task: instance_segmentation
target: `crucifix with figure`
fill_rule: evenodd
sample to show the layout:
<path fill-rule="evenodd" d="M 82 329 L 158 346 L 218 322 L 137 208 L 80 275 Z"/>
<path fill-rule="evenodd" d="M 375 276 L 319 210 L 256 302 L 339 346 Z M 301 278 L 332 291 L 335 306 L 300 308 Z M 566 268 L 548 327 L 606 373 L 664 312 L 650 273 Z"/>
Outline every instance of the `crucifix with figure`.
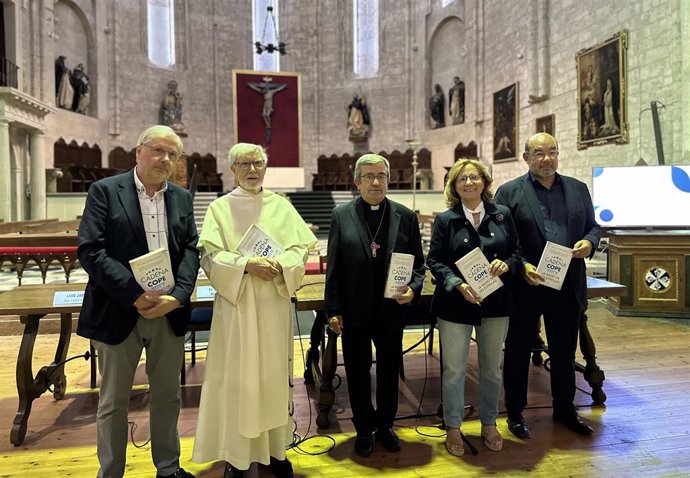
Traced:
<path fill-rule="evenodd" d="M 266 76 L 262 78 L 263 82 L 248 83 L 247 86 L 251 89 L 262 94 L 263 96 L 263 100 L 262 117 L 264 121 L 266 130 L 266 144 L 270 144 L 271 140 L 271 117 L 273 110 L 273 96 L 287 87 L 287 84 L 281 83 L 272 83 L 273 77 Z"/>

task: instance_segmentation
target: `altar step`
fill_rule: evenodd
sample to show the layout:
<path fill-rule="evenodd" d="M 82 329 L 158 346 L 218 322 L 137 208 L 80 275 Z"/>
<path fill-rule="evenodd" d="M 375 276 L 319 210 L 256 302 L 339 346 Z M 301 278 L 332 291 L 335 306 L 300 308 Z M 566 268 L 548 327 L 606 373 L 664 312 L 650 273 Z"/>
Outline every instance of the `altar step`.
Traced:
<path fill-rule="evenodd" d="M 354 194 L 349 191 L 303 191 L 299 192 L 291 192 L 287 193 L 290 200 L 305 222 L 318 226 L 317 237 L 322 238 L 327 238 L 329 233 L 332 210 L 335 206 L 349 202 L 354 198 Z"/>
<path fill-rule="evenodd" d="M 201 227 L 207 210 L 211 202 L 218 197 L 219 193 L 215 192 L 202 192 L 196 191 L 194 198 L 194 212 L 195 220 L 197 231 L 201 231 Z"/>

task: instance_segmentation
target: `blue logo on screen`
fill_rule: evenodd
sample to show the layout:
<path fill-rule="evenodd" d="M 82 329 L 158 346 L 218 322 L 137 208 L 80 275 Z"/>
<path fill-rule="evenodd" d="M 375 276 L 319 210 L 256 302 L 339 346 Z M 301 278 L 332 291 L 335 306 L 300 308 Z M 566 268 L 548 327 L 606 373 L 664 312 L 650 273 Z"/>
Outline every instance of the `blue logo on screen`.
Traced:
<path fill-rule="evenodd" d="M 681 205 L 688 203 L 690 188 L 690 167 L 686 165 L 676 165 L 672 166 L 636 166 L 592 167 L 592 177 L 594 212 L 597 222 L 603 226 L 616 227 L 650 227 L 654 226 L 671 227 L 690 227 L 690 208 L 650 208 L 648 202 L 652 190 L 656 200 L 661 204 Z"/>
<path fill-rule="evenodd" d="M 688 193 L 690 193 L 690 177 L 683 169 L 674 166 L 671 170 L 672 172 L 672 181 L 675 187 L 677 187 L 681 191 Z"/>

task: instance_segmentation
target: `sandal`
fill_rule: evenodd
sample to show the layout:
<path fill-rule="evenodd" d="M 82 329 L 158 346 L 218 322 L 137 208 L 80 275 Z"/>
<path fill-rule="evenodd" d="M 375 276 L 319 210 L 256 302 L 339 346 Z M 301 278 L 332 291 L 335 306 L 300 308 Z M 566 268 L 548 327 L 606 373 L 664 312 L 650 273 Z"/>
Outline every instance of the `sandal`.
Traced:
<path fill-rule="evenodd" d="M 497 452 L 502 450 L 503 446 L 503 440 L 500 434 L 497 429 L 496 425 L 486 425 L 482 424 L 481 431 L 481 435 L 483 439 L 484 445 L 489 449 Z"/>
<path fill-rule="evenodd" d="M 461 436 L 461 432 L 459 428 L 447 428 L 447 433 L 445 445 L 447 450 L 450 454 L 455 456 L 460 457 L 464 455 L 464 448 Z"/>

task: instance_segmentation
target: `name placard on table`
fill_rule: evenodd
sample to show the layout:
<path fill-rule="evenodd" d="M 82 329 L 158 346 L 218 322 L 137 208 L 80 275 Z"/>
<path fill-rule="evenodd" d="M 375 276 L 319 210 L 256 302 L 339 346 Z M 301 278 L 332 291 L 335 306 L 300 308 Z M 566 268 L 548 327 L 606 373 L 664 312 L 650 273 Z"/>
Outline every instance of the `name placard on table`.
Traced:
<path fill-rule="evenodd" d="M 216 290 L 211 286 L 198 286 L 196 293 L 197 300 L 214 299 L 216 294 Z"/>
<path fill-rule="evenodd" d="M 63 306 L 82 305 L 83 300 L 84 296 L 84 291 L 56 291 L 54 295 L 53 302 L 53 307 Z"/>

